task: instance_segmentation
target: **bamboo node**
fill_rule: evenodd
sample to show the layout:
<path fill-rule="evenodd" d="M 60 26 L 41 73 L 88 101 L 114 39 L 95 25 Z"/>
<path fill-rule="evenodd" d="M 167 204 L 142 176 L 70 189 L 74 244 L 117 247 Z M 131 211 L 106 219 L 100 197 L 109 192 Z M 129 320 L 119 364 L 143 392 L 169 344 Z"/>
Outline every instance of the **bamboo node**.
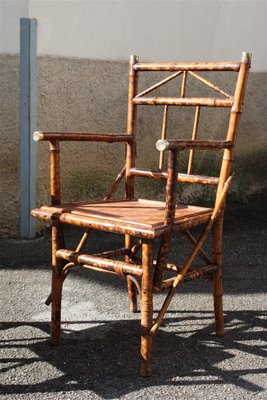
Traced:
<path fill-rule="evenodd" d="M 156 147 L 158 151 L 162 151 L 166 150 L 169 144 L 170 143 L 166 140 L 161 140 L 161 139 L 156 142 Z"/>
<path fill-rule="evenodd" d="M 33 134 L 33 140 L 36 142 L 42 141 L 44 139 L 44 135 L 43 132 L 39 131 L 35 131 Z"/>
<path fill-rule="evenodd" d="M 243 51 L 242 56 L 241 62 L 245 62 L 243 63 L 249 62 L 250 64 L 252 56 L 252 53 L 247 52 L 244 52 Z"/>

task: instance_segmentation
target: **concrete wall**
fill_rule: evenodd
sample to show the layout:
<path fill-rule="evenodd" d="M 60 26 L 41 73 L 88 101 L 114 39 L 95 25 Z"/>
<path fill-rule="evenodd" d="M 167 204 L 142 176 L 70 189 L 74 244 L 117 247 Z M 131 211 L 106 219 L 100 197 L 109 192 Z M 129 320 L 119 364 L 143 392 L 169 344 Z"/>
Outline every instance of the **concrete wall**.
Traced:
<path fill-rule="evenodd" d="M 0 120 L 0 202 L 1 206 L 0 219 L 0 236 L 17 236 L 19 232 L 19 55 L 0 55 L 0 103 L 1 107 Z"/>
<path fill-rule="evenodd" d="M 18 16 L 25 17 L 38 18 L 38 54 L 94 59 L 127 60 L 129 54 L 139 54 L 142 59 L 151 60 L 219 60 L 234 59 L 239 56 L 241 51 L 248 51 L 253 53 L 253 71 L 267 71 L 266 20 L 266 2 L 259 0 L 231 1 L 205 0 L 199 1 L 177 0 L 169 1 L 129 0 L 125 1 L 117 0 L 71 0 L 23 0 L 17 1 L 1 0 L 2 16 L 1 23 L 5 39 L 1 47 L 1 52 L 10 53 L 15 53 L 19 51 L 18 33 Z"/>
<path fill-rule="evenodd" d="M 123 62 L 118 62 L 47 57 L 39 57 L 39 78 L 38 125 L 39 129 L 56 130 L 101 131 L 122 132 L 126 131 L 128 64 Z M 267 96 L 266 73 L 251 73 L 247 89 L 246 100 L 239 131 L 236 162 L 237 174 L 233 190 L 235 199 L 242 202 L 252 194 L 266 187 L 266 176 L 258 171 L 267 171 L 265 154 L 267 149 L 266 133 L 266 107 L 261 100 Z M 66 200 L 83 199 L 103 196 L 111 179 L 123 167 L 124 147 L 120 144 L 89 144 L 66 143 L 62 145 L 62 160 L 64 164 L 63 193 Z M 137 165 L 156 169 L 158 161 L 158 153 L 155 147 L 156 140 L 161 136 L 162 107 L 138 107 L 138 130 L 139 144 Z M 199 131 L 202 138 L 224 138 L 228 123 L 228 110 L 202 109 Z M 168 135 L 173 137 L 184 133 L 189 139 L 193 128 L 194 110 L 185 108 L 178 110 L 174 108 L 169 112 Z M 48 162 L 47 145 L 42 142 L 39 146 L 39 175 L 38 198 L 40 202 L 47 201 L 48 186 L 44 185 L 48 172 Z M 200 171 L 210 174 L 216 170 L 216 160 L 209 157 L 203 158 L 203 152 L 200 158 L 195 160 L 195 172 Z M 220 74 L 212 78 L 215 83 L 233 93 L 234 76 L 230 73 L 227 79 Z M 142 184 L 160 198 L 163 194 L 161 186 L 153 181 L 142 179 Z M 149 86 L 160 78 L 160 73 L 153 77 L 145 75 L 140 77 L 140 90 Z M 188 90 L 199 91 L 203 96 L 209 93 L 194 79 L 188 79 Z M 162 88 L 163 94 L 174 94 L 171 84 Z M 182 193 L 184 199 L 188 199 L 191 194 L 189 186 Z M 139 184 L 139 194 L 143 196 L 145 191 Z M 182 161 L 182 167 L 187 160 Z"/>
<path fill-rule="evenodd" d="M 19 142 L 19 66 L 18 45 L 19 17 L 36 17 L 38 21 L 38 90 L 37 119 L 38 129 L 123 132 L 126 128 L 127 98 L 127 59 L 129 54 L 136 53 L 144 60 L 239 60 L 242 50 L 253 51 L 253 66 L 249 81 L 244 111 L 240 128 L 237 152 L 237 172 L 232 196 L 239 201 L 249 200 L 251 194 L 266 189 L 266 178 L 262 171 L 266 171 L 266 104 L 263 100 L 267 95 L 266 80 L 267 76 L 264 13 L 266 3 L 258 1 L 240 2 L 203 1 L 199 2 L 112 1 L 108 2 L 80 1 L 71 2 L 61 1 L 1 1 L 1 45 L 0 64 L 1 91 L 0 160 L 1 213 L 0 236 L 17 236 L 19 231 L 19 184 L 18 180 Z M 124 149 L 121 144 L 81 144 L 67 143 L 62 145 L 63 183 L 63 196 L 65 201 L 101 197 L 107 188 L 111 178 L 123 167 Z M 162 116 L 160 108 L 139 110 L 139 134 L 143 144 L 138 150 L 138 163 L 155 169 L 157 153 L 153 145 L 159 136 Z M 38 147 L 38 178 L 37 191 L 38 205 L 48 201 L 48 145 L 42 142 Z M 218 137 L 225 130 L 227 117 L 219 112 L 214 117 L 208 109 L 202 116 L 200 132 L 204 133 L 209 123 L 208 133 L 213 137 Z M 178 122 L 182 132 L 190 133 L 193 122 L 193 111 L 184 110 L 179 114 L 172 113 L 172 121 L 169 126 L 169 135 L 177 132 Z M 144 186 L 138 185 L 139 194 L 143 196 L 146 189 L 157 198 L 163 197 L 161 183 L 143 179 Z M 205 165 L 210 173 L 215 168 L 215 160 L 208 158 L 196 160 L 196 170 L 203 170 Z M 219 75 L 215 79 L 222 87 L 231 88 L 231 78 L 225 80 Z M 190 189 L 184 189 L 181 194 L 182 199 L 193 198 Z M 155 82 L 158 78 L 146 78 L 141 87 Z M 192 88 L 197 90 L 197 84 L 191 81 Z M 205 196 L 209 198 L 210 193 L 206 191 Z M 193 24 L 196 34 L 192 34 Z"/>

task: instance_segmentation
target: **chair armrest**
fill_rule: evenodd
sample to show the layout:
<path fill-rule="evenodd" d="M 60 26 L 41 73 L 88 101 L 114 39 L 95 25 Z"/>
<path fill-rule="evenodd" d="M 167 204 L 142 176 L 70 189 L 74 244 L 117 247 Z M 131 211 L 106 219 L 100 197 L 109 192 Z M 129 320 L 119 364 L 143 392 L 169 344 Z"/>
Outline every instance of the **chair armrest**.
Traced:
<path fill-rule="evenodd" d="M 156 143 L 156 147 L 158 151 L 172 150 L 176 149 L 180 151 L 187 149 L 206 150 L 219 150 L 232 147 L 234 142 L 230 141 L 220 140 L 184 140 L 174 139 L 171 139 L 167 140 L 158 140 Z"/>
<path fill-rule="evenodd" d="M 111 143 L 116 142 L 130 142 L 133 140 L 131 135 L 124 133 L 123 134 L 119 133 L 106 133 L 84 132 L 45 132 L 37 131 L 33 133 L 33 140 L 37 142 L 42 141 L 82 141 L 105 142 Z"/>

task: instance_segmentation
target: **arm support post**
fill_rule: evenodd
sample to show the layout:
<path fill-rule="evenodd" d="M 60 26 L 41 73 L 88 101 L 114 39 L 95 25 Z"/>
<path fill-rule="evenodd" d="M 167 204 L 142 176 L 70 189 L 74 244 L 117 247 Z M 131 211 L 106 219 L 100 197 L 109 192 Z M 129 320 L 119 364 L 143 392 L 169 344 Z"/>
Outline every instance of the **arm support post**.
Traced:
<path fill-rule="evenodd" d="M 60 150 L 58 141 L 51 141 L 49 150 L 50 152 L 50 188 L 51 204 L 53 205 L 57 205 L 61 203 L 60 179 Z"/>

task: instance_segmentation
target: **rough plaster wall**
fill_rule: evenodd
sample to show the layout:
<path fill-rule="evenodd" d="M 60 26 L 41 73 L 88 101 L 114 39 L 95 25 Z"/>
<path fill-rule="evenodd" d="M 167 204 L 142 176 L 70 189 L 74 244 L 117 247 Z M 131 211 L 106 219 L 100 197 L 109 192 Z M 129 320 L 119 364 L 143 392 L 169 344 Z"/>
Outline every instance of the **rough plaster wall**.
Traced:
<path fill-rule="evenodd" d="M 17 236 L 19 231 L 19 56 L 0 55 L 0 102 L 1 106 L 0 119 L 0 202 L 1 206 L 0 223 L 0 236 Z"/>
<path fill-rule="evenodd" d="M 95 60 L 75 59 L 43 56 L 38 58 L 38 88 L 37 123 L 40 130 L 58 130 L 124 132 L 126 127 L 127 101 L 127 80 L 128 68 L 127 63 Z M 17 56 L 1 56 L 1 102 L 3 110 L 1 114 L 1 144 L 0 148 L 1 170 L 0 184 L 1 188 L 1 215 L 0 236 L 17 236 L 19 227 L 19 183 L 18 167 L 19 153 L 19 73 Z M 261 100 L 267 97 L 266 73 L 250 73 L 244 110 L 240 125 L 236 160 L 237 168 L 234 186 L 232 192 L 236 200 L 243 201 L 252 193 L 266 188 L 266 179 L 262 171 L 266 171 L 266 103 Z M 124 144 L 109 144 L 77 143 L 62 143 L 62 181 L 63 201 L 101 198 L 107 189 L 111 180 L 123 166 L 124 156 Z M 158 153 L 155 149 L 155 142 L 160 137 L 162 118 L 162 107 L 139 107 L 138 117 L 139 125 L 138 135 L 142 139 L 138 148 L 138 156 L 137 165 L 156 169 Z M 37 193 L 38 205 L 49 202 L 49 174 L 48 143 L 39 143 L 38 148 L 38 176 Z M 227 116 L 224 110 L 217 110 L 215 115 L 210 109 L 205 109 L 201 115 L 201 121 L 199 131 L 203 139 L 205 131 L 213 138 L 219 138 L 221 133 L 227 128 Z M 168 136 L 184 133 L 190 138 L 194 116 L 193 111 L 185 108 L 178 113 L 174 107 L 170 112 L 171 120 L 168 126 Z M 163 194 L 162 184 L 157 181 L 138 178 L 138 193 L 143 197 L 146 190 L 155 197 L 161 198 Z M 203 152 L 196 161 L 196 171 L 211 173 L 214 168 L 214 159 L 203 157 Z M 231 92 L 232 79 L 225 80 L 218 74 L 211 80 Z M 144 82 L 140 81 L 140 90 L 157 81 L 161 76 L 150 78 L 144 73 Z M 181 192 L 182 199 L 193 199 L 190 186 Z M 187 94 L 193 93 L 201 84 L 191 81 Z M 163 90 L 163 94 L 172 93 L 167 85 Z M 204 195 L 209 197 L 210 193 L 206 191 Z M 185 159 L 180 164 L 184 165 Z"/>
<path fill-rule="evenodd" d="M 87 60 L 41 57 L 38 62 L 39 86 L 37 127 L 42 130 L 110 132 L 125 132 L 127 105 L 127 67 L 124 63 L 110 62 L 98 62 Z M 67 200 L 82 199 L 88 197 L 92 198 L 101 196 L 108 187 L 108 183 L 117 172 L 123 167 L 124 155 L 124 144 L 102 144 L 69 142 L 61 144 L 62 174 L 62 188 L 63 198 Z M 38 147 L 38 196 L 39 202 L 48 201 L 48 143 L 40 143 Z"/>
<path fill-rule="evenodd" d="M 38 128 L 42 130 L 66 130 L 124 132 L 126 127 L 127 101 L 127 80 L 128 68 L 127 63 L 106 61 L 45 57 L 39 57 L 39 83 Z M 236 161 L 237 173 L 231 195 L 238 201 L 245 201 L 249 195 L 266 187 L 266 179 L 260 171 L 266 170 L 266 160 L 265 153 L 267 145 L 266 138 L 266 105 L 262 100 L 267 95 L 266 73 L 251 73 L 248 84 L 245 105 L 239 130 Z M 124 146 L 120 144 L 66 143 L 61 145 L 63 170 L 62 180 L 63 197 L 67 200 L 101 197 L 107 188 L 110 180 L 122 168 L 124 156 Z M 138 112 L 139 129 L 137 133 L 139 140 L 137 165 L 152 168 L 157 166 L 158 153 L 155 148 L 155 142 L 160 137 L 162 120 L 162 107 L 139 107 Z M 227 128 L 228 110 L 211 109 L 205 108 L 201 113 L 199 132 L 202 138 L 222 138 Z M 168 127 L 168 136 L 184 134 L 189 138 L 192 130 L 194 115 L 193 109 L 184 108 L 179 112 L 173 107 L 170 111 L 170 120 Z M 47 145 L 39 143 L 38 186 L 38 198 L 40 202 L 47 201 L 48 185 L 48 160 Z M 210 157 L 203 157 L 203 152 L 195 161 L 195 172 L 201 171 L 208 174 L 214 172 L 216 160 Z M 162 191 L 160 182 L 143 179 L 138 178 L 139 195 L 144 195 L 143 187 L 150 190 L 154 196 L 161 197 Z M 227 80 L 218 72 L 210 80 L 232 93 L 236 75 L 229 73 Z M 203 95 L 215 94 L 196 81 L 192 80 L 188 83 L 188 95 L 199 89 Z M 156 82 L 163 76 L 159 73 L 150 79 L 148 74 L 141 75 L 140 90 Z M 182 191 L 182 199 L 191 198 L 191 187 L 189 186 Z M 162 88 L 162 94 L 174 94 L 171 83 Z M 184 166 L 186 160 L 182 159 L 180 164 Z"/>

